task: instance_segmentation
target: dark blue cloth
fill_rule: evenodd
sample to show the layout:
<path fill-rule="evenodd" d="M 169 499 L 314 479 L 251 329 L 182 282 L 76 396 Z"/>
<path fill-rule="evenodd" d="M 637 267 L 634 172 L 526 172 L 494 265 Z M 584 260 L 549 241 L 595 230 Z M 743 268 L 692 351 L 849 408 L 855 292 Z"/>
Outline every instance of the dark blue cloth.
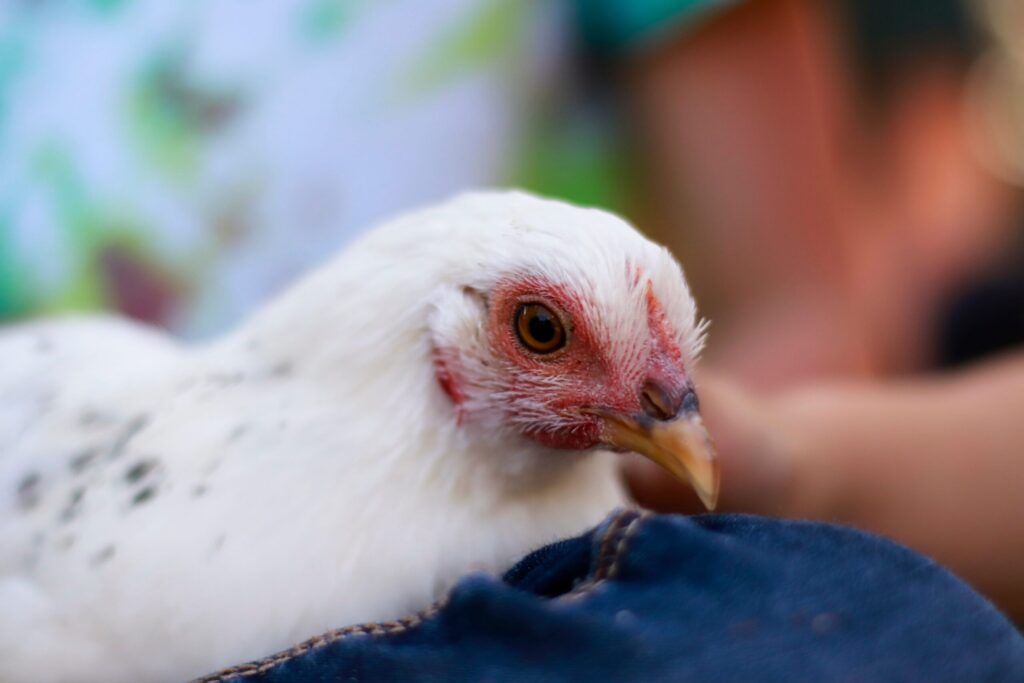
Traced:
<path fill-rule="evenodd" d="M 350 681 L 587 681 L 663 681 L 868 682 L 905 681 L 997 683 L 1024 681 L 1024 639 L 992 605 L 936 563 L 881 538 L 835 526 L 743 516 L 654 516 L 624 510 L 584 536 L 553 544 L 526 557 L 500 580 L 478 574 L 461 580 L 444 603 L 408 620 L 336 630 L 259 662 L 234 668 L 205 680 L 291 683 Z"/>

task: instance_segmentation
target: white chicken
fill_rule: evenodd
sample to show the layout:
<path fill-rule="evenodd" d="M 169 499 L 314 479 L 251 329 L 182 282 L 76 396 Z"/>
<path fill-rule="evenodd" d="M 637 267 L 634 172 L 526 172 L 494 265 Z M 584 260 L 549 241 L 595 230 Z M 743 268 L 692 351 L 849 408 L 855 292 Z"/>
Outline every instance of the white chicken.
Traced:
<path fill-rule="evenodd" d="M 638 451 L 691 482 L 709 507 L 717 494 L 717 469 L 700 420 L 690 373 L 702 342 L 702 330 L 680 268 L 670 255 L 615 216 L 518 193 L 478 193 L 400 218 L 371 232 L 226 337 L 189 349 L 153 330 L 108 317 L 42 321 L 6 329 L 0 338 L 0 681 L 178 681 L 273 652 L 332 626 L 400 617 L 426 606 L 469 570 L 501 571 L 531 549 L 590 527 L 625 500 L 611 451 Z"/>

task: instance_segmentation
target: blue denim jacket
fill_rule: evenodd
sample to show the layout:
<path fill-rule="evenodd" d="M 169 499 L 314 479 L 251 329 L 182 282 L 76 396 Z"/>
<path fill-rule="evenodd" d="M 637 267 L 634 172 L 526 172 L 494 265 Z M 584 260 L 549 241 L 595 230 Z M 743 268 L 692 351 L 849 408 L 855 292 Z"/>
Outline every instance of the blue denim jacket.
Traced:
<path fill-rule="evenodd" d="M 501 579 L 476 574 L 463 579 L 446 599 L 415 616 L 391 622 L 350 627 L 323 634 L 282 653 L 207 677 L 203 682 L 273 683 L 428 681 L 727 681 L 1000 682 L 1024 681 L 1024 638 L 992 605 L 936 563 L 881 538 L 835 526 L 743 516 L 663 517 L 621 510 L 588 534 L 544 547 L 521 561 Z"/>

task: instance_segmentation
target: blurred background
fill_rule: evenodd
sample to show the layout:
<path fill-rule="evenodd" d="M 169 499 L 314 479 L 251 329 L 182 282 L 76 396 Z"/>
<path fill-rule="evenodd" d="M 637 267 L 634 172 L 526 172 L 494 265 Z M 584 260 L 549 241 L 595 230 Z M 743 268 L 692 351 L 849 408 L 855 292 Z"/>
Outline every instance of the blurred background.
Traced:
<path fill-rule="evenodd" d="M 1012 0 L 747 0 L 582 0 L 562 3 L 514 0 L 301 0 L 284 1 L 11 0 L 0 5 L 0 321 L 77 310 L 113 309 L 198 340 L 226 329 L 313 264 L 387 215 L 475 186 L 512 185 L 618 211 L 674 250 L 684 265 L 712 327 L 711 364 L 742 376 L 753 386 L 774 387 L 815 376 L 890 375 L 964 363 L 1024 341 L 1024 244 L 1018 183 L 1024 178 L 1024 141 L 1015 123 L 1024 110 L 1024 11 Z"/>

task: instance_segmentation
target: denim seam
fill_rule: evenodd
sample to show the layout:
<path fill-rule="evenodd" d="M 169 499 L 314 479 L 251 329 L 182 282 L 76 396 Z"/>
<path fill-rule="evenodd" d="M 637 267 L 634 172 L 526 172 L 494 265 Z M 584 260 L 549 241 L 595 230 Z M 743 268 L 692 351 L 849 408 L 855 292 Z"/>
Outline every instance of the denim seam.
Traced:
<path fill-rule="evenodd" d="M 192 683 L 222 683 L 262 674 L 299 656 L 334 643 L 348 637 L 363 636 L 384 636 L 397 634 L 415 628 L 436 615 L 448 602 L 450 593 L 415 615 L 391 621 L 354 625 L 327 632 L 309 639 L 289 649 L 263 659 L 235 666 L 201 678 L 195 679 Z M 599 552 L 590 578 L 555 600 L 572 601 L 581 599 L 601 585 L 617 576 L 630 541 L 651 513 L 623 510 L 615 515 L 601 538 Z"/>
<path fill-rule="evenodd" d="M 604 584 L 617 577 L 632 540 L 652 513 L 646 511 L 624 510 L 615 517 L 602 537 L 598 557 L 594 564 L 592 575 L 587 581 L 582 582 L 567 593 L 554 599 L 566 602 L 577 601 L 585 597 Z M 629 521 L 623 524 L 628 517 Z"/>
<path fill-rule="evenodd" d="M 449 596 L 447 595 L 425 609 L 411 616 L 401 618 L 396 620 L 348 626 L 315 636 L 287 650 L 257 661 L 231 667 L 214 674 L 194 680 L 193 683 L 221 683 L 262 674 L 310 651 L 324 647 L 348 637 L 393 635 L 413 628 L 436 615 L 446 604 Z"/>

